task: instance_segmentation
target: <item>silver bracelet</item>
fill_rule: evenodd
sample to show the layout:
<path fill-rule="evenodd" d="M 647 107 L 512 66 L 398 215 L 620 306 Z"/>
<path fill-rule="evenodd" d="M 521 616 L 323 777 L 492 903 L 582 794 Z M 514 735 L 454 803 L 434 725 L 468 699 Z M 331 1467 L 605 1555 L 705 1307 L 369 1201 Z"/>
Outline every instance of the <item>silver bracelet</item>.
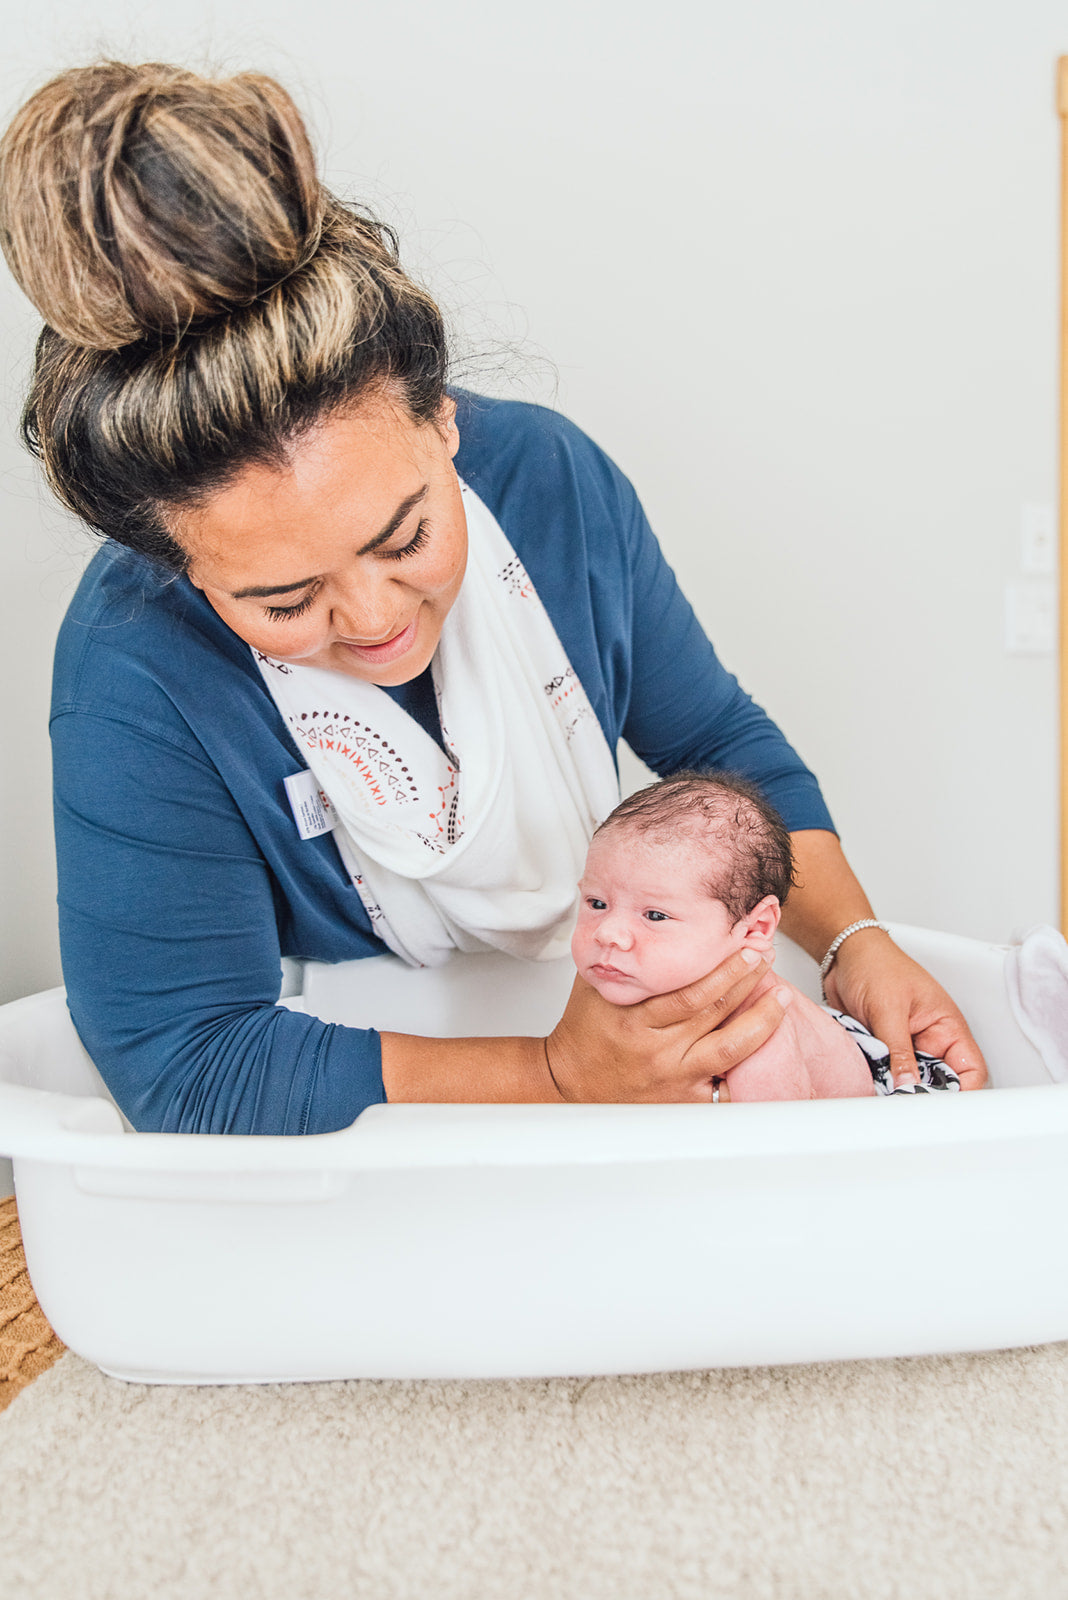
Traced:
<path fill-rule="evenodd" d="M 846 939 L 856 932 L 868 928 L 877 928 L 885 932 L 889 932 L 887 925 L 875 919 L 865 919 L 852 923 L 840 932 L 832 942 L 825 955 L 819 969 L 821 990 L 839 948 Z"/>

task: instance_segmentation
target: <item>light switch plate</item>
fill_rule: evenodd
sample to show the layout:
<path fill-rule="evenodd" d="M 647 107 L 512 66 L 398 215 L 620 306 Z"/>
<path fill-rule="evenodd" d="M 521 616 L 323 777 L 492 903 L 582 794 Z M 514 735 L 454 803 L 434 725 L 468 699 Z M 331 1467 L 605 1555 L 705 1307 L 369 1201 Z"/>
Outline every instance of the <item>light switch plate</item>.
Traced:
<path fill-rule="evenodd" d="M 1024 574 L 1037 576 L 1052 575 L 1056 569 L 1056 530 L 1053 505 L 1046 503 L 1023 503 L 1021 510 L 1021 547 L 1020 551 L 1021 569 Z"/>
<path fill-rule="evenodd" d="M 1057 609 L 1055 585 L 1051 579 L 1033 579 L 1011 583 L 1006 587 L 1005 622 L 1005 648 L 1009 654 L 1048 655 L 1055 652 L 1057 640 Z"/>

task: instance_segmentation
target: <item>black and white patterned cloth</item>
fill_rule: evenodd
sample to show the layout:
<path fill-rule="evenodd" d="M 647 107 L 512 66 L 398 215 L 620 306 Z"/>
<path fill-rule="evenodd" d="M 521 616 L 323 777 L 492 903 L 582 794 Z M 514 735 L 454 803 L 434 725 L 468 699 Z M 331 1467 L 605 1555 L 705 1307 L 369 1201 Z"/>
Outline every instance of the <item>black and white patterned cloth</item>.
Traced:
<path fill-rule="evenodd" d="M 957 1073 L 943 1061 L 919 1051 L 915 1052 L 921 1081 L 894 1087 L 891 1074 L 889 1048 L 872 1034 L 857 1020 L 826 1005 L 825 1010 L 854 1038 L 866 1057 L 876 1091 L 880 1095 L 926 1093 L 945 1091 L 960 1091 L 960 1081 Z"/>

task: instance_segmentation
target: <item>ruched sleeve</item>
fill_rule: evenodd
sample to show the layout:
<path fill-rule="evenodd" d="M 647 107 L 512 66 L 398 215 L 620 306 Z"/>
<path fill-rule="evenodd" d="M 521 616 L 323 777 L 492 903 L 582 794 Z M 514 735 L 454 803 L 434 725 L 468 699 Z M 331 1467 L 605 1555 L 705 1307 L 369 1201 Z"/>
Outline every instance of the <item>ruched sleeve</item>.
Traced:
<path fill-rule="evenodd" d="M 278 1005 L 280 962 L 278 884 L 218 772 L 186 748 L 131 724 L 83 712 L 67 712 L 52 720 L 61 945 L 70 1010 L 79 1034 L 128 1118 L 138 1130 L 291 1134 L 319 1133 L 347 1126 L 369 1104 L 384 1100 L 378 1034 L 328 1024 Z"/>

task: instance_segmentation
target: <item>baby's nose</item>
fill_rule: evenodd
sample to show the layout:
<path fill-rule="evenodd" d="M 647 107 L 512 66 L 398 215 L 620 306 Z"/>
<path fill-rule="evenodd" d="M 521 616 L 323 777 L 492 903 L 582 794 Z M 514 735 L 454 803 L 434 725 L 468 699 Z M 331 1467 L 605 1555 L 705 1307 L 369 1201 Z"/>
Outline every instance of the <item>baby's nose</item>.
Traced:
<path fill-rule="evenodd" d="M 604 945 L 619 948 L 628 948 L 633 941 L 626 919 L 620 916 L 608 914 L 600 920 L 597 930 L 599 941 Z"/>

